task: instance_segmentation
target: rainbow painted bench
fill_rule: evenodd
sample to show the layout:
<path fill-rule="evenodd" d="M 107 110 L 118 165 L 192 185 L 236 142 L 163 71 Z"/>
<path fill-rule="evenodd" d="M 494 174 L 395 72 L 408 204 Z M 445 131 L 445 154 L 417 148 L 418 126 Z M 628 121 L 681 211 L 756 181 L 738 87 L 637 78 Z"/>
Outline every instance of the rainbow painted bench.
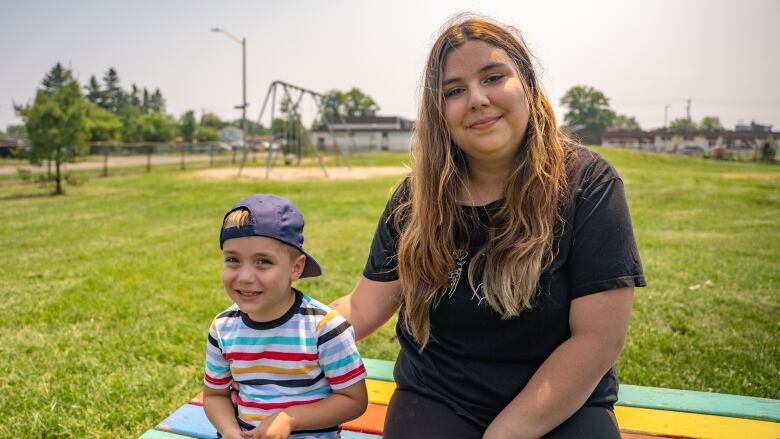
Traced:
<path fill-rule="evenodd" d="M 621 384 L 615 412 L 624 439 L 680 438 L 767 439 L 780 439 L 780 400 L 701 392 L 664 389 Z M 369 400 L 368 409 L 361 417 L 343 425 L 342 439 L 381 439 L 386 408 L 395 386 L 392 373 L 394 363 L 389 361 L 364 359 L 368 374 L 367 384 Z M 211 439 L 216 437 L 216 431 L 207 419 L 202 407 L 202 393 L 182 406 L 152 429 L 142 434 L 141 439 L 177 439 L 192 438 Z"/>

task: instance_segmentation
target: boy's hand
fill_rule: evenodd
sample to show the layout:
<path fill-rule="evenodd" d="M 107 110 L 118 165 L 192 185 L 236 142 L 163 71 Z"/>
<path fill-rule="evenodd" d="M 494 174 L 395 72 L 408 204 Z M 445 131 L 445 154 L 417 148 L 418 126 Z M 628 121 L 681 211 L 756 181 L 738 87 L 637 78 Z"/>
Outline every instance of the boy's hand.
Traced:
<path fill-rule="evenodd" d="M 254 439 L 288 439 L 292 431 L 292 426 L 293 418 L 284 412 L 280 411 L 264 419 L 260 425 L 250 432 L 249 438 Z"/>
<path fill-rule="evenodd" d="M 227 430 L 221 433 L 223 439 L 245 439 L 243 434 L 242 434 L 241 430 L 237 429 L 233 430 Z"/>

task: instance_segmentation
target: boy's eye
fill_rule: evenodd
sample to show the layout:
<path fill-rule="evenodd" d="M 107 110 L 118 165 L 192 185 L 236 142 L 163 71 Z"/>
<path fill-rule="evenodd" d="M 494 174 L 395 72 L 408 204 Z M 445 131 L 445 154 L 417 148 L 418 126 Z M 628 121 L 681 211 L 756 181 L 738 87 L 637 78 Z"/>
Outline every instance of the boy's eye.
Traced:
<path fill-rule="evenodd" d="M 272 261 L 268 260 L 270 259 L 263 258 L 259 258 L 258 260 L 257 258 L 256 264 L 261 265 L 268 265 L 272 264 Z"/>
<path fill-rule="evenodd" d="M 234 257 L 229 256 L 224 258 L 224 262 L 227 264 L 236 264 L 238 263 L 238 259 Z"/>

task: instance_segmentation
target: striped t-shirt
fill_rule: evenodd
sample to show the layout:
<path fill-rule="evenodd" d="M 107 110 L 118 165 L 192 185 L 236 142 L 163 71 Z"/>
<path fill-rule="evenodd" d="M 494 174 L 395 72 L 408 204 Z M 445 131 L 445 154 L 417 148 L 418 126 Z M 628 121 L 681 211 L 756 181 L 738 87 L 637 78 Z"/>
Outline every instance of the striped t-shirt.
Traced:
<path fill-rule="evenodd" d="M 254 322 L 234 304 L 215 318 L 210 326 L 207 345 L 204 379 L 205 386 L 216 389 L 225 389 L 234 381 L 241 385 L 237 405 L 240 424 L 248 423 L 255 427 L 266 417 L 289 406 L 316 402 L 328 396 L 334 390 L 345 388 L 364 379 L 367 373 L 355 345 L 354 331 L 350 324 L 334 310 L 295 289 L 296 301 L 285 315 L 271 322 Z"/>

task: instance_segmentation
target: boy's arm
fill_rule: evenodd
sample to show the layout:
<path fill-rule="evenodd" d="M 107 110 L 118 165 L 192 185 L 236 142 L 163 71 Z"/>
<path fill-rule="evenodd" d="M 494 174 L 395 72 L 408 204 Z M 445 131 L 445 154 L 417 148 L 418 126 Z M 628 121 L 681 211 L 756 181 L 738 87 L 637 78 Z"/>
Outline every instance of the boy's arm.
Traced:
<path fill-rule="evenodd" d="M 298 405 L 286 408 L 265 419 L 257 429 L 253 430 L 253 439 L 266 439 L 287 438 L 293 430 L 310 430 L 328 428 L 356 418 L 362 414 L 366 409 L 368 401 L 365 381 L 361 380 L 345 388 L 338 390 L 321 400 L 314 403 Z"/>
<path fill-rule="evenodd" d="M 225 439 L 244 439 L 235 417 L 235 409 L 230 399 L 230 389 L 215 389 L 204 386 L 203 397 L 203 404 L 204 410 L 209 420 Z"/>

